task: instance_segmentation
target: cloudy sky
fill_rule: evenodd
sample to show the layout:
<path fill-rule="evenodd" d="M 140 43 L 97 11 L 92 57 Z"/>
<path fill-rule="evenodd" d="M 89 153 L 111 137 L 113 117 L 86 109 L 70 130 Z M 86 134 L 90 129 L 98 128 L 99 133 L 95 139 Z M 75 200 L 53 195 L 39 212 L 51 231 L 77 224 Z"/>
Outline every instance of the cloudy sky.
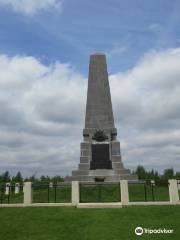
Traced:
<path fill-rule="evenodd" d="M 180 0 L 156 0 L 149 1 L 141 0 L 50 0 L 0 0 L 0 173 L 8 169 L 14 175 L 19 169 L 24 176 L 35 174 L 63 175 L 70 174 L 72 169 L 76 169 L 79 161 L 80 142 L 82 138 L 82 131 L 84 124 L 89 55 L 94 52 L 104 52 L 107 57 L 114 116 L 121 145 L 122 158 L 125 166 L 134 170 L 138 164 L 142 164 L 149 169 L 153 168 L 160 171 L 165 168 L 173 167 L 176 171 L 180 171 L 180 27 Z"/>

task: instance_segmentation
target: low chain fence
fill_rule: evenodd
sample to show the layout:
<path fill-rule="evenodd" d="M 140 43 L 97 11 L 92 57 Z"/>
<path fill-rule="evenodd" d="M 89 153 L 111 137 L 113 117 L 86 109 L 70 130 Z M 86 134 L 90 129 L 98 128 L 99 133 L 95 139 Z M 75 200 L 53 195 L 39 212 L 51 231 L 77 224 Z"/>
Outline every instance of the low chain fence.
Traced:
<path fill-rule="evenodd" d="M 169 192 L 168 183 L 166 183 L 163 185 L 157 185 L 155 181 L 153 180 L 147 180 L 143 181 L 129 181 L 128 183 L 129 197 L 129 201 L 131 202 L 135 202 L 154 201 L 169 201 Z"/>
<path fill-rule="evenodd" d="M 91 183 L 83 182 L 85 183 L 80 183 L 80 202 L 82 203 L 86 203 L 105 202 L 119 202 L 121 201 L 120 188 L 120 184 L 119 182 L 115 183 L 100 183 L 102 182 Z"/>
<path fill-rule="evenodd" d="M 70 203 L 71 201 L 71 183 L 61 183 L 53 184 L 49 183 L 45 184 L 38 183 L 34 183 L 32 184 L 33 196 L 33 203 Z"/>
<path fill-rule="evenodd" d="M 15 184 L 1 184 L 0 187 L 0 204 L 10 204 L 23 203 L 24 199 L 23 186 L 23 184 L 18 184 L 18 186 Z"/>

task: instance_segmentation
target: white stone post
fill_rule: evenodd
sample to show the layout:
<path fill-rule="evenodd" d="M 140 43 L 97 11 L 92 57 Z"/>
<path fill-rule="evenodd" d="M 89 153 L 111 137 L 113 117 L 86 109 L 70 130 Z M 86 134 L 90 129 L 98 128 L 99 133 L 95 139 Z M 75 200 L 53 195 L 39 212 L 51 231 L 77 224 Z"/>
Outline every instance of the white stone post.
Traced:
<path fill-rule="evenodd" d="M 24 189 L 23 187 L 24 191 L 24 204 L 31 204 L 32 202 L 32 183 L 30 182 L 24 182 Z"/>
<path fill-rule="evenodd" d="M 17 183 L 15 185 L 15 194 L 18 194 L 20 191 L 20 185 L 21 184 Z"/>
<path fill-rule="evenodd" d="M 10 193 L 10 183 L 6 183 L 5 194 L 5 195 L 9 195 Z"/>
<path fill-rule="evenodd" d="M 170 202 L 174 204 L 179 203 L 179 197 L 178 188 L 177 181 L 176 179 L 172 179 L 168 181 L 169 183 L 169 194 Z"/>
<path fill-rule="evenodd" d="M 79 189 L 79 182 L 77 181 L 72 181 L 72 204 L 73 204 L 77 205 L 79 202 L 79 194 L 80 196 Z"/>
<path fill-rule="evenodd" d="M 120 185 L 121 197 L 121 201 L 122 205 L 128 205 L 129 201 L 129 196 L 128 185 L 128 181 L 126 180 L 120 180 Z"/>

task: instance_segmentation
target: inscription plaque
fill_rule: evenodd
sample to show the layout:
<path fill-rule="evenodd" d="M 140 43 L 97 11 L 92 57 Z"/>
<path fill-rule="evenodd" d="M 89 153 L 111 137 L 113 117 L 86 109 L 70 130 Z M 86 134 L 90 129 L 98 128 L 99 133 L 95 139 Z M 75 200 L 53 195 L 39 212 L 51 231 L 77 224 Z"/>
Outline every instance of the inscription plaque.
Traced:
<path fill-rule="evenodd" d="M 90 165 L 90 169 L 92 170 L 99 169 L 112 169 L 112 164 L 110 158 L 109 148 L 109 144 L 92 144 L 92 160 Z"/>

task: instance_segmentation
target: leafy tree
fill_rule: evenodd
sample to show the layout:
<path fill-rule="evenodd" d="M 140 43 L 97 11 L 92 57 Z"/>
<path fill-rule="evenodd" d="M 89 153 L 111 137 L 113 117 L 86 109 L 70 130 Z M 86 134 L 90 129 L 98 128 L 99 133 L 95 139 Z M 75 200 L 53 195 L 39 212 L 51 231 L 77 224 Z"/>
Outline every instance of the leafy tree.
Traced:
<path fill-rule="evenodd" d="M 28 180 L 28 181 L 33 182 L 37 181 L 37 178 L 36 180 L 35 175 L 34 175 L 30 176 L 30 178 Z"/>
<path fill-rule="evenodd" d="M 20 171 L 18 172 L 17 173 L 15 177 L 14 176 L 12 180 L 15 182 L 23 182 L 23 178 L 21 172 Z"/>
<path fill-rule="evenodd" d="M 2 181 L 5 182 L 10 182 L 11 180 L 10 175 L 8 171 L 5 171 L 3 175 L 2 173 Z"/>
<path fill-rule="evenodd" d="M 171 179 L 175 178 L 174 171 L 171 167 L 170 169 L 165 169 L 163 174 L 163 178 L 169 180 L 167 179 Z"/>
<path fill-rule="evenodd" d="M 155 170 L 154 176 L 154 180 L 157 181 L 158 181 L 160 177 L 158 172 L 156 171 Z"/>
<path fill-rule="evenodd" d="M 175 178 L 179 180 L 180 180 L 180 172 L 176 172 Z"/>
<path fill-rule="evenodd" d="M 50 178 L 51 177 L 42 175 L 40 178 L 40 181 L 43 182 L 50 182 Z"/>
<path fill-rule="evenodd" d="M 64 178 L 60 176 L 55 176 L 51 178 L 51 181 L 55 183 L 59 182 L 63 182 L 64 180 Z"/>
<path fill-rule="evenodd" d="M 146 177 L 147 175 L 144 167 L 140 165 L 138 165 L 136 171 L 135 172 L 137 175 L 139 179 L 146 179 Z"/>

